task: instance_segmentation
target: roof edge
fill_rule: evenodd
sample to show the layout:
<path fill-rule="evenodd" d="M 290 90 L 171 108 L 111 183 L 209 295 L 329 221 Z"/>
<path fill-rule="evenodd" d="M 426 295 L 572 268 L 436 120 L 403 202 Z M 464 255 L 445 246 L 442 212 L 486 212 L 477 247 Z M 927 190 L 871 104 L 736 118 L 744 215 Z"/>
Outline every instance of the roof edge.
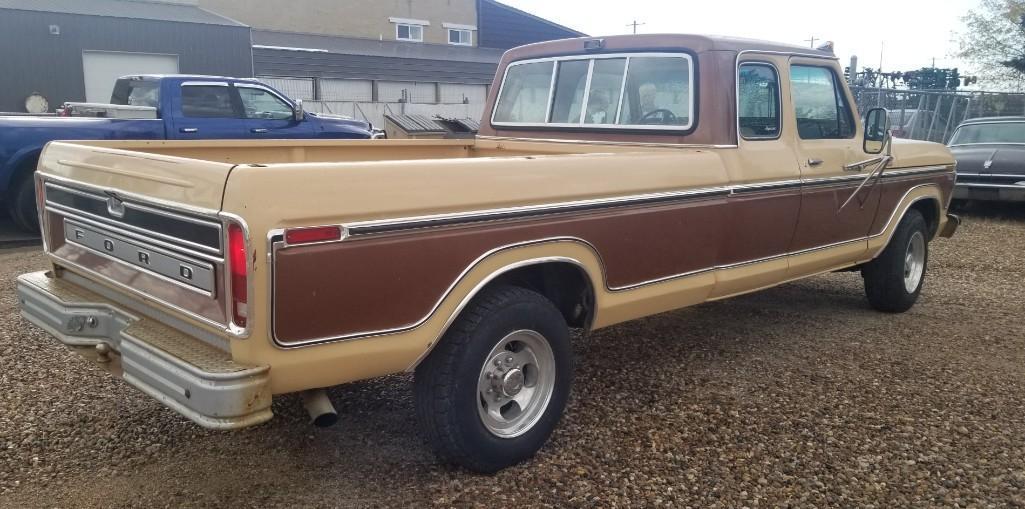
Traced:
<path fill-rule="evenodd" d="M 533 14 L 511 6 L 497 1 L 498 0 L 479 0 L 479 2 L 486 2 L 496 6 L 530 18 L 534 20 L 562 30 L 570 32 L 578 37 L 589 37 L 589 35 L 587 34 L 552 21 Z"/>

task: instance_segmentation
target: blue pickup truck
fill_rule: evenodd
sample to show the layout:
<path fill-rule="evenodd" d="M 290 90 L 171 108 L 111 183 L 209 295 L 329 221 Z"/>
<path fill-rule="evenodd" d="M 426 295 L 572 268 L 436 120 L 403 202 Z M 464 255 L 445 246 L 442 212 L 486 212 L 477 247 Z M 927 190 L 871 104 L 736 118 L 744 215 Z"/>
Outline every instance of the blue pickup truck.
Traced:
<path fill-rule="evenodd" d="M 365 122 L 340 117 L 304 112 L 301 101 L 293 102 L 276 90 L 256 80 L 203 76 L 145 76 L 123 77 L 116 82 L 111 101 L 112 107 L 121 106 L 141 107 L 134 110 L 150 110 L 150 118 L 45 117 L 0 117 L 0 201 L 4 202 L 17 225 L 28 230 L 37 229 L 32 173 L 42 149 L 51 140 L 166 140 L 291 138 L 312 139 L 365 139 L 374 137 L 372 126 Z"/>

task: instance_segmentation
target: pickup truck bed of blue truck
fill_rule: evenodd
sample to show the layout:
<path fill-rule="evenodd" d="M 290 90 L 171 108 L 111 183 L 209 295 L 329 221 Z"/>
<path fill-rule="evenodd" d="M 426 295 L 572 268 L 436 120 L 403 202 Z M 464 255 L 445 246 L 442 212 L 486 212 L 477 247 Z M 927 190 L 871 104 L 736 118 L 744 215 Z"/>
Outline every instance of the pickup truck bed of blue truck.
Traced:
<path fill-rule="evenodd" d="M 37 229 L 32 175 L 39 155 L 46 143 L 56 140 L 137 140 L 244 139 L 364 139 L 373 137 L 372 126 L 364 121 L 304 112 L 300 103 L 294 102 L 278 91 L 256 80 L 220 77 L 176 75 L 172 76 L 145 75 L 120 78 L 115 85 L 111 103 L 117 105 L 148 106 L 157 108 L 157 119 L 123 119 L 80 117 L 30 117 L 18 116 L 0 117 L 0 198 L 19 227 L 30 230 Z"/>

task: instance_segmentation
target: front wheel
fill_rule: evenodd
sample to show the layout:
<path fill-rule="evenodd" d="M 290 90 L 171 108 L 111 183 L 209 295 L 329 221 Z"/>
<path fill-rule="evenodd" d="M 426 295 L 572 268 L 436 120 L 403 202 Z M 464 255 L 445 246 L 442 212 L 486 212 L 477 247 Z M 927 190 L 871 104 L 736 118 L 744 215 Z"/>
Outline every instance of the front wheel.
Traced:
<path fill-rule="evenodd" d="M 923 216 L 919 211 L 912 209 L 906 214 L 897 227 L 889 244 L 878 258 L 864 266 L 862 273 L 865 283 L 866 294 L 872 307 L 880 311 L 895 313 L 905 312 L 915 304 L 923 287 L 928 260 L 928 229 Z"/>
<path fill-rule="evenodd" d="M 572 355 L 567 325 L 562 315 L 548 299 L 533 291 L 517 287 L 502 286 L 484 290 L 463 312 L 435 349 L 416 370 L 414 385 L 417 418 L 431 445 L 444 460 L 480 473 L 491 473 L 530 458 L 544 445 L 559 421 L 567 402 L 572 379 Z"/>

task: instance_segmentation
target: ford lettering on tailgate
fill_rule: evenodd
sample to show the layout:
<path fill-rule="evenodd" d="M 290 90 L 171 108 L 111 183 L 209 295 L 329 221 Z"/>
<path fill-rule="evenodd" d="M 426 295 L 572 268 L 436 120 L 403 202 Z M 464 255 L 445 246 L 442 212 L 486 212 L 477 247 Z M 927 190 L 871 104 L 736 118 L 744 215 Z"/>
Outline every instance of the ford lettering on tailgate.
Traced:
<path fill-rule="evenodd" d="M 97 228 L 70 220 L 65 220 L 65 237 L 67 241 L 121 262 L 126 263 L 212 296 L 215 290 L 214 272 L 212 264 L 188 259 L 177 255 L 173 255 L 161 249 L 143 245 Z"/>

